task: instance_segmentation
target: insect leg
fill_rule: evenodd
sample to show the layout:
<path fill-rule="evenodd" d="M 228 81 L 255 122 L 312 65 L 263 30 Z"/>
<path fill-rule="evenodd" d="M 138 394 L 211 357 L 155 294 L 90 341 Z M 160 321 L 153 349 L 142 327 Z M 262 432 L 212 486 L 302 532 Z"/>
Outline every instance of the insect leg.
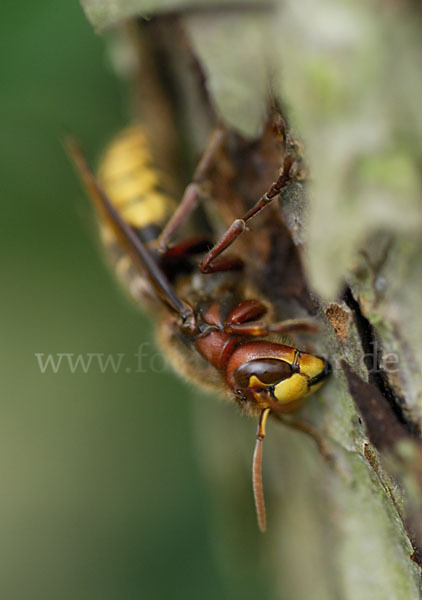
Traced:
<path fill-rule="evenodd" d="M 279 195 L 282 190 L 287 184 L 291 178 L 291 171 L 295 161 L 292 156 L 287 155 L 284 161 L 283 170 L 277 181 L 273 183 L 271 187 L 243 217 L 234 221 L 220 239 L 208 253 L 204 258 L 200 266 L 201 271 L 206 274 L 214 272 L 213 264 L 218 256 L 224 252 L 246 229 L 247 222 L 267 206 L 275 197 Z"/>
<path fill-rule="evenodd" d="M 231 312 L 227 318 L 225 325 L 230 325 L 243 323 L 247 322 L 254 321 L 266 314 L 268 309 L 264 304 L 259 301 L 255 300 L 245 300 L 236 306 Z"/>
<path fill-rule="evenodd" d="M 274 416 L 282 423 L 288 427 L 298 430 L 312 438 L 316 444 L 319 452 L 324 459 L 330 464 L 335 466 L 335 456 L 330 448 L 330 446 L 326 439 L 311 425 L 305 421 L 297 419 L 290 419 L 278 413 L 273 413 Z"/>
<path fill-rule="evenodd" d="M 201 235 L 197 236 L 191 237 L 169 247 L 165 253 L 164 256 L 165 259 L 181 258 L 187 257 L 194 256 L 198 254 L 202 254 L 207 251 L 211 244 L 210 240 L 207 238 Z"/>
<path fill-rule="evenodd" d="M 316 325 L 312 321 L 305 319 L 292 319 L 273 324 L 267 324 L 263 322 L 257 321 L 238 323 L 225 323 L 225 331 L 232 334 L 256 336 L 265 336 L 271 333 L 289 333 L 298 332 L 315 333 L 318 329 Z"/>
<path fill-rule="evenodd" d="M 176 231 L 189 217 L 198 205 L 202 196 L 204 196 L 203 186 L 208 172 L 215 160 L 222 143 L 225 136 L 225 130 L 220 127 L 213 132 L 203 155 L 195 171 L 193 178 L 192 183 L 187 186 L 182 199 L 178 207 L 162 231 L 157 240 L 157 251 L 161 254 L 165 254 L 168 248 L 171 239 Z"/>
<path fill-rule="evenodd" d="M 270 409 L 267 408 L 262 411 L 259 419 L 256 439 L 256 443 L 254 451 L 252 469 L 252 478 L 254 497 L 259 528 L 261 532 L 266 532 L 266 514 L 265 503 L 262 480 L 262 443 L 265 436 L 265 428 L 267 419 L 270 413 Z"/>

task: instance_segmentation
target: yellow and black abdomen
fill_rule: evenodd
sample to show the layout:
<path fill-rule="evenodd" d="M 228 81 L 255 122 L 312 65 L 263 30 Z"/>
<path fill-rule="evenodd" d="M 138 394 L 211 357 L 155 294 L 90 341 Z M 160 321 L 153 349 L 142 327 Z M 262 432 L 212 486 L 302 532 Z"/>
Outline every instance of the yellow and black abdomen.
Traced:
<path fill-rule="evenodd" d="M 104 152 L 98 170 L 98 179 L 113 205 L 117 208 L 123 218 L 144 237 L 148 228 L 161 229 L 174 211 L 176 203 L 171 193 L 171 182 L 169 176 L 155 166 L 146 134 L 140 126 L 132 126 L 119 133 Z"/>
<path fill-rule="evenodd" d="M 155 166 L 146 134 L 140 126 L 134 125 L 120 132 L 112 141 L 104 152 L 97 171 L 98 181 L 111 202 L 123 218 L 134 230 L 144 243 L 150 242 L 156 238 L 176 208 L 176 202 L 171 192 L 172 186 L 170 177 Z M 100 234 L 111 263 L 123 285 L 137 302 L 152 300 L 156 297 L 147 277 L 136 268 L 127 252 L 115 235 L 113 228 L 109 222 L 100 220 Z"/>

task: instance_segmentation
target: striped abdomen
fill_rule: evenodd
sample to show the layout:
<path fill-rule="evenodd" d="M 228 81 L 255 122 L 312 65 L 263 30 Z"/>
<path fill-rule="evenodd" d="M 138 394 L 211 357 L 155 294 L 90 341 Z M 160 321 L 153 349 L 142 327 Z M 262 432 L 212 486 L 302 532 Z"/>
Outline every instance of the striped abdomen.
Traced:
<path fill-rule="evenodd" d="M 172 186 L 170 178 L 154 166 L 151 152 L 146 135 L 140 126 L 132 126 L 119 133 L 105 150 L 98 168 L 98 180 L 112 203 L 118 210 L 127 223 L 131 225 L 145 243 L 155 239 L 174 211 L 176 203 L 170 191 Z M 107 222 L 101 222 L 100 232 L 102 240 L 108 252 L 112 265 L 115 269 L 119 278 L 130 293 L 138 301 L 144 301 L 146 296 L 152 299 L 154 296 L 147 278 L 143 277 L 139 270 L 135 269 L 130 258 L 115 236 L 113 229 Z"/>
<path fill-rule="evenodd" d="M 171 215 L 175 207 L 175 202 L 170 193 L 171 185 L 169 177 L 154 166 L 147 138 L 141 127 L 137 126 L 132 126 L 119 133 L 105 151 L 99 165 L 98 178 L 103 188 L 112 202 L 127 222 L 135 228 L 139 230 L 152 226 L 162 227 Z"/>

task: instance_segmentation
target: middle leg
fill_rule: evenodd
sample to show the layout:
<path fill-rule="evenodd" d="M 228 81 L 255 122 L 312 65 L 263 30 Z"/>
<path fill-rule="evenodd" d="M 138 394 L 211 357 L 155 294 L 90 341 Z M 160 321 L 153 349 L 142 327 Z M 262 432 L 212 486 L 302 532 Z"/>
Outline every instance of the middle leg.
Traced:
<path fill-rule="evenodd" d="M 202 198 L 208 196 L 205 188 L 207 175 L 211 167 L 215 162 L 224 140 L 226 133 L 222 127 L 218 127 L 213 133 L 202 157 L 195 171 L 192 182 L 187 187 L 180 203 L 173 215 L 168 222 L 157 239 L 156 244 L 157 250 L 159 254 L 164 255 L 168 250 L 172 236 L 186 221 L 197 207 Z"/>

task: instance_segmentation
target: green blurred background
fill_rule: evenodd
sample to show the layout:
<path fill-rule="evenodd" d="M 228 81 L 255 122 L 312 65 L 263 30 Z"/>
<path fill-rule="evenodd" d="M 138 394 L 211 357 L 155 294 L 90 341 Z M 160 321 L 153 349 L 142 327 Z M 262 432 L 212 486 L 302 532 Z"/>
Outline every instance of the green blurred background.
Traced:
<path fill-rule="evenodd" d="M 2 49 L 1 138 L 2 224 L 2 395 L 0 407 L 0 597 L 9 600 L 31 599 L 228 598 L 255 598 L 260 585 L 260 574 L 239 577 L 233 589 L 216 558 L 210 494 L 204 482 L 196 452 L 192 407 L 197 394 L 171 374 L 110 372 L 103 375 L 95 364 L 88 372 L 71 374 L 65 362 L 57 374 L 40 372 L 35 353 L 126 353 L 131 366 L 139 344 L 152 339 L 150 321 L 127 303 L 99 255 L 89 206 L 60 143 L 63 131 L 70 131 L 80 138 L 92 160 L 112 134 L 127 121 L 125 92 L 107 64 L 104 40 L 94 34 L 77 2 L 2 2 L 0 25 Z M 255 529 L 248 479 L 246 480 L 249 516 Z M 255 425 L 242 420 L 249 440 Z"/>

